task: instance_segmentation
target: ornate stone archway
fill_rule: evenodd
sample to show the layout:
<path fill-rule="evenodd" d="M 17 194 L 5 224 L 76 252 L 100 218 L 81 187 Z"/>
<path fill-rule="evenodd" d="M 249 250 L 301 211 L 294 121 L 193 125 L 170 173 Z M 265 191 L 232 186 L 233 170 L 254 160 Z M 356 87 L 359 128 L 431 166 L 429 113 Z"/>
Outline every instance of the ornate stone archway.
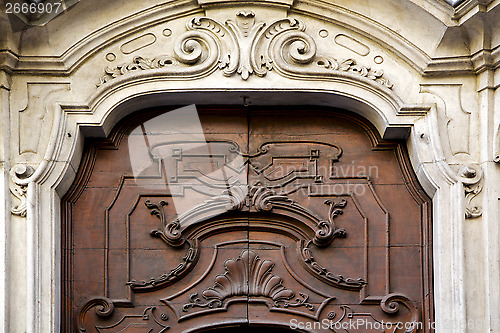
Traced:
<path fill-rule="evenodd" d="M 11 254 L 19 247 L 19 258 L 10 256 L 8 269 L 1 278 L 10 295 L 3 307 L 24 310 L 8 312 L 8 327 L 22 331 L 57 331 L 59 326 L 60 288 L 59 201 L 73 181 L 81 159 L 84 137 L 106 137 L 121 118 L 145 107 L 162 105 L 213 104 L 266 105 L 305 104 L 344 108 L 362 115 L 373 123 L 383 138 L 408 138 L 407 143 L 412 166 L 428 195 L 433 196 L 436 256 L 436 318 L 444 325 L 445 319 L 458 322 L 477 317 L 491 329 L 498 304 L 498 254 L 489 239 L 497 234 L 498 192 L 494 186 L 482 190 L 484 184 L 496 184 L 499 176 L 494 160 L 496 149 L 491 143 L 499 122 L 491 116 L 496 87 L 494 74 L 498 52 L 494 45 L 480 47 L 469 41 L 496 39 L 476 37 L 496 32 L 479 29 L 474 7 L 494 26 L 497 8 L 495 4 L 474 4 L 471 0 L 455 10 L 428 0 L 424 4 L 408 1 L 387 6 L 369 5 L 357 8 L 335 3 L 274 1 L 242 3 L 209 1 L 175 1 L 144 9 L 141 4 L 106 8 L 90 19 L 92 10 L 77 11 L 84 2 L 75 5 L 72 10 L 39 28 L 24 32 L 22 50 L 2 51 L 1 95 L 4 114 L 11 128 L 5 142 L 4 182 L 5 210 L 12 212 L 3 231 L 12 237 L 1 248 Z M 476 286 L 476 273 L 489 276 L 487 285 Z M 422 35 L 413 22 L 423 22 L 430 34 Z M 62 16 L 75 23 L 66 29 L 61 28 Z M 470 52 L 466 54 L 451 45 L 466 45 Z M 479 293 L 484 302 L 470 301 Z M 9 30 L 8 21 L 2 18 L 1 26 Z M 50 43 L 39 43 L 45 37 Z"/>

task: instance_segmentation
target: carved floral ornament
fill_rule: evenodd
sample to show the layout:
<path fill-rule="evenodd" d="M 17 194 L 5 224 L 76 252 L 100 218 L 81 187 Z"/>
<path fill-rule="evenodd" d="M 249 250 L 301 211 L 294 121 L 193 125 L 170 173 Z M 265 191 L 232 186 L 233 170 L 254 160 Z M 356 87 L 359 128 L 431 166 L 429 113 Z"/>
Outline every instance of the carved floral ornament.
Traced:
<path fill-rule="evenodd" d="M 384 77 L 382 70 L 374 70 L 369 67 L 360 65 L 354 59 L 338 60 L 330 56 L 317 55 L 316 41 L 306 32 L 305 23 L 295 18 L 282 18 L 269 23 L 256 21 L 256 14 L 251 11 L 241 11 L 236 16 L 236 20 L 227 20 L 224 24 L 207 17 L 198 17 L 190 19 L 186 25 L 187 31 L 178 37 L 174 46 L 174 55 L 161 55 L 151 59 L 137 56 L 130 62 L 112 68 L 108 67 L 97 85 L 99 87 L 111 80 L 133 72 L 162 69 L 162 74 L 174 77 L 198 77 L 210 73 L 217 68 L 229 77 L 238 74 L 244 81 L 254 74 L 259 77 L 264 77 L 268 71 L 274 70 L 284 76 L 299 78 L 329 78 L 342 77 L 363 78 L 374 81 L 387 88 L 392 88 L 393 84 Z"/>

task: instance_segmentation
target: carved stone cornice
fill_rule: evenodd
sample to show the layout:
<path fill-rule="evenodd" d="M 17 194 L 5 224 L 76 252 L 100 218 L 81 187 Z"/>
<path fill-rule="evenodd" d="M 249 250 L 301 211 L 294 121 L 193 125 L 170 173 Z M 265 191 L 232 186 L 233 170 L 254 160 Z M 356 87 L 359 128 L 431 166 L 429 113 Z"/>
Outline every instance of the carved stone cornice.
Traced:
<path fill-rule="evenodd" d="M 162 74 L 174 77 L 200 77 L 217 68 L 226 76 L 238 75 L 245 81 L 252 75 L 263 77 L 272 69 L 285 76 L 303 79 L 311 79 L 318 78 L 329 79 L 350 77 L 355 80 L 361 78 L 370 80 L 388 88 L 394 86 L 385 78 L 382 69 L 376 70 L 359 64 L 353 59 L 336 60 L 332 55 L 317 55 L 316 43 L 313 37 L 307 33 L 304 22 L 294 18 L 283 18 L 269 22 L 257 22 L 255 13 L 251 11 L 240 11 L 234 20 L 226 20 L 224 24 L 208 17 L 196 17 L 189 20 L 186 25 L 188 31 L 178 37 L 174 46 L 174 55 L 159 56 L 152 59 L 141 57 L 135 57 L 132 62 L 105 69 L 105 75 L 99 80 L 98 87 L 113 79 L 133 72 L 162 69 Z"/>
<path fill-rule="evenodd" d="M 460 24 L 462 24 L 466 21 L 475 16 L 479 14 L 488 12 L 498 5 L 498 2 L 491 0 L 466 0 L 461 2 L 458 6 L 455 7 L 455 11 L 452 19 L 456 21 Z"/>

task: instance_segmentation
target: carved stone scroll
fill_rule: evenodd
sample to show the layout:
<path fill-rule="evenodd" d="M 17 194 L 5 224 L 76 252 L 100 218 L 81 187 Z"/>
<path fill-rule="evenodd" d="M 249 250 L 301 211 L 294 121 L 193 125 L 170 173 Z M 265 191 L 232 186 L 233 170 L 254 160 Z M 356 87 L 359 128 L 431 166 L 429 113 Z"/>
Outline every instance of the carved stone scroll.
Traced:
<path fill-rule="evenodd" d="M 26 217 L 27 209 L 26 204 L 27 184 L 21 181 L 29 178 L 33 174 L 34 170 L 31 166 L 23 164 L 13 166 L 10 172 L 11 179 L 14 184 L 10 186 L 10 192 L 19 200 L 19 204 L 16 205 L 11 208 L 11 214 L 19 216 Z"/>
<path fill-rule="evenodd" d="M 477 197 L 482 190 L 481 177 L 482 179 L 482 171 L 480 167 L 477 167 L 470 165 L 464 167 L 460 175 L 465 188 L 465 199 L 466 203 L 465 208 L 465 217 L 470 219 L 471 218 L 476 218 L 482 216 L 482 210 L 480 206 L 476 206 L 472 203 L 473 199 Z"/>
<path fill-rule="evenodd" d="M 283 18 L 268 22 L 258 22 L 254 11 L 241 11 L 236 14 L 236 20 L 227 20 L 223 23 L 208 17 L 194 17 L 186 23 L 187 31 L 177 38 L 174 48 L 174 55 L 163 55 L 150 59 L 138 56 L 128 63 L 105 69 L 105 75 L 99 80 L 98 87 L 114 79 L 132 72 L 161 69 L 166 75 L 176 77 L 200 77 L 211 72 L 216 66 L 226 76 L 239 75 L 244 81 L 254 74 L 261 78 L 274 69 L 280 74 L 297 78 L 311 79 L 316 77 L 329 78 L 352 76 L 366 78 L 390 89 L 394 85 L 385 78 L 382 70 L 375 70 L 359 64 L 353 59 L 338 60 L 330 55 L 317 55 L 316 43 L 313 37 L 305 32 L 306 28 L 303 22 L 294 18 Z"/>

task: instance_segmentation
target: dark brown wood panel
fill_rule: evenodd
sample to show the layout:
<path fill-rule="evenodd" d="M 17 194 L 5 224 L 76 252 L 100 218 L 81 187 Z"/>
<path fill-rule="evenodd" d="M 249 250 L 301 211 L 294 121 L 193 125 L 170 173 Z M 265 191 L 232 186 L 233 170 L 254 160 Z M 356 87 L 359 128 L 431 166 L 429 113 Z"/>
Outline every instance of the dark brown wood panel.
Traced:
<path fill-rule="evenodd" d="M 341 110 L 258 108 L 236 109 L 203 108 L 193 120 L 192 110 L 148 110 L 122 121 L 107 140 L 88 142 L 78 175 L 70 191 L 63 199 L 63 332 L 191 332 L 242 325 L 252 327 L 296 328 L 306 332 L 429 332 L 427 325 L 433 318 L 430 201 L 418 184 L 409 164 L 404 142 L 384 142 L 365 120 Z"/>

